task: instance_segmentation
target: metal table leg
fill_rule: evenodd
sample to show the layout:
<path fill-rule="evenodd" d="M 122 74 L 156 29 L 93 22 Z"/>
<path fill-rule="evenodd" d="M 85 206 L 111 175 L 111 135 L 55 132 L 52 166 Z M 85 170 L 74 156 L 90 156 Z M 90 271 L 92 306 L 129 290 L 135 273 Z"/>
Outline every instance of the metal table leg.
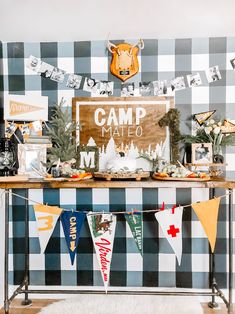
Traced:
<path fill-rule="evenodd" d="M 217 285 L 215 277 L 215 262 L 214 253 L 211 252 L 211 249 L 209 245 L 210 257 L 210 286 L 212 290 L 212 293 L 215 294 L 216 292 L 216 287 Z M 217 308 L 219 303 L 215 302 L 215 295 L 212 295 L 212 299 L 211 300 L 208 304 L 208 307 L 213 308 Z M 213 188 L 212 187 L 209 191 L 209 198 L 211 199 L 215 197 L 215 189 Z"/>
<path fill-rule="evenodd" d="M 9 191 L 10 190 L 6 189 L 5 194 L 5 254 L 4 273 L 4 313 L 7 314 L 9 313 L 9 303 L 10 305 L 9 298 L 9 284 L 8 279 L 9 263 L 8 259 L 9 247 Z"/>
<path fill-rule="evenodd" d="M 25 267 L 24 284 L 26 292 L 27 290 L 28 290 L 29 280 L 29 218 L 28 195 L 28 189 L 26 189 L 25 202 Z M 29 305 L 33 302 L 28 298 L 28 294 L 27 292 L 24 293 L 25 296 L 24 300 L 20 303 L 23 305 Z"/>
<path fill-rule="evenodd" d="M 229 195 L 229 241 L 228 245 L 229 255 L 229 282 L 228 286 L 229 290 L 228 301 L 228 313 L 232 313 L 233 311 L 232 295 L 233 289 L 233 190 L 231 189 L 229 189 L 230 194 Z"/>

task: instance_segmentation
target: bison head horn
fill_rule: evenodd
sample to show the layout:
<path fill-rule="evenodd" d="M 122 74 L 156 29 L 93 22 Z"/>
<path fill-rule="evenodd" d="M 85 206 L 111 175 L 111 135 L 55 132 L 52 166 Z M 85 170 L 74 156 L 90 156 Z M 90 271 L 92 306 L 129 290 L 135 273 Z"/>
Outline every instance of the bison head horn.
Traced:
<path fill-rule="evenodd" d="M 112 48 L 112 46 L 115 50 L 116 48 L 117 53 L 120 55 L 118 48 L 115 44 L 111 43 L 108 39 L 107 46 L 107 47 L 111 54 L 112 53 L 113 55 L 114 52 Z"/>
<path fill-rule="evenodd" d="M 134 47 L 139 46 L 139 47 L 141 50 L 144 49 L 144 41 L 142 39 L 138 39 L 140 40 L 134 45 L 132 45 L 130 52 L 131 55 L 132 53 L 132 51 Z"/>

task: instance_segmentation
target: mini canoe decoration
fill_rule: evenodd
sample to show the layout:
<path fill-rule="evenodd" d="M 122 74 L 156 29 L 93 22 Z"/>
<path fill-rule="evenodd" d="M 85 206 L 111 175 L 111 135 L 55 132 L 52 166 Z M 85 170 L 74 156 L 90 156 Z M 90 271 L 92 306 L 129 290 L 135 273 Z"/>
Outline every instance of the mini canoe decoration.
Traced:
<path fill-rule="evenodd" d="M 116 45 L 108 41 L 107 46 L 108 50 L 111 52 L 112 56 L 112 60 L 110 66 L 110 70 L 113 75 L 117 77 L 123 81 L 125 81 L 139 72 L 139 65 L 137 57 L 139 50 L 144 48 L 144 43 L 142 39 L 140 39 L 137 44 L 133 45 L 127 43 L 123 43 Z"/>
<path fill-rule="evenodd" d="M 205 123 L 205 121 L 207 121 L 216 111 L 217 110 L 213 110 L 211 111 L 201 112 L 193 115 L 194 120 L 196 120 L 200 126 L 204 124 L 202 123 Z"/>
<path fill-rule="evenodd" d="M 235 124 L 232 122 L 225 119 L 222 126 L 221 127 L 222 133 L 235 133 Z"/>

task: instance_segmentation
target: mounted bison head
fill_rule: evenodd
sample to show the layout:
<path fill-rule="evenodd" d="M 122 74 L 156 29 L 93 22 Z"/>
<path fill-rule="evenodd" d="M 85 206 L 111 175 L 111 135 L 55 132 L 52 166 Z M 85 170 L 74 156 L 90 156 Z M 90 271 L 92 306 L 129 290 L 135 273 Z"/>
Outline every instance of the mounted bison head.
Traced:
<path fill-rule="evenodd" d="M 138 73 L 139 67 L 138 59 L 137 57 L 139 50 L 144 48 L 144 43 L 142 39 L 140 39 L 137 44 L 133 45 L 127 43 L 123 43 L 116 45 L 108 41 L 107 46 L 108 50 L 111 52 L 112 56 L 112 60 L 110 66 L 110 70 L 113 75 L 117 77 L 123 81 L 125 81 L 131 77 Z"/>

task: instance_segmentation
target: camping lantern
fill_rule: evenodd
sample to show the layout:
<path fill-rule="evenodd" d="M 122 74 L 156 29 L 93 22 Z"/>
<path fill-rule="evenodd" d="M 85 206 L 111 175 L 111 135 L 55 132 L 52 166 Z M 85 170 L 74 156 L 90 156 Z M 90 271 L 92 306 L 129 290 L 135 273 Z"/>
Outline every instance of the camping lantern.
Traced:
<path fill-rule="evenodd" d="M 17 170 L 15 166 L 17 161 L 16 151 L 14 143 L 12 143 L 10 139 L 6 138 L 2 138 L 1 140 L 0 138 L 0 176 L 13 176 L 15 175 Z"/>

